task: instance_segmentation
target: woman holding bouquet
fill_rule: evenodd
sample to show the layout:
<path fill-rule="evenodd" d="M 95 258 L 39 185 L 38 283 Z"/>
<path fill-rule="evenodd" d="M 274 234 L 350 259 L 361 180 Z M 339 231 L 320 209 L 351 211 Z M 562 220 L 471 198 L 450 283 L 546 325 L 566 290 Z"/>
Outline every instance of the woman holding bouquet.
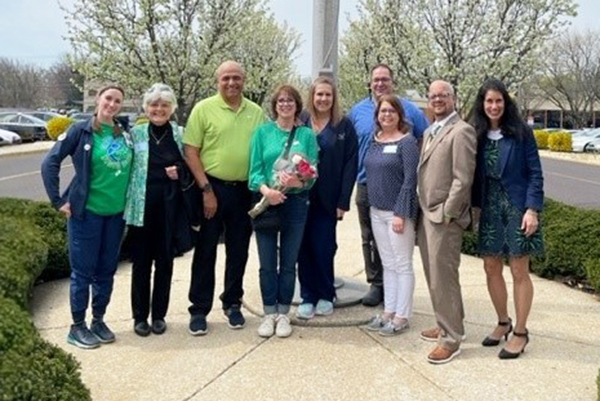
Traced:
<path fill-rule="evenodd" d="M 310 128 L 296 125 L 302 106 L 302 100 L 297 90 L 289 85 L 282 85 L 274 91 L 271 102 L 271 110 L 274 120 L 258 127 L 255 132 L 251 144 L 251 154 L 249 178 L 249 188 L 265 197 L 271 206 L 280 205 L 279 210 L 281 221 L 280 228 L 273 230 L 255 230 L 260 263 L 259 278 L 265 316 L 258 330 L 260 337 L 271 337 L 274 333 L 279 337 L 289 337 L 292 331 L 288 315 L 293 296 L 295 281 L 295 267 L 302 239 L 308 208 L 308 191 L 314 183 L 314 179 L 304 181 L 290 168 L 292 155 L 300 155 L 314 166 L 318 157 L 318 147 L 315 136 Z"/>
<path fill-rule="evenodd" d="M 319 77 L 312 84 L 309 91 L 307 106 L 308 113 L 302 115 L 303 122 L 315 131 L 320 150 L 319 155 L 319 178 L 310 192 L 310 203 L 303 241 L 298 259 L 298 273 L 301 290 L 302 303 L 298 308 L 296 315 L 302 319 L 309 319 L 317 315 L 329 315 L 333 313 L 333 304 L 335 296 L 334 279 L 334 259 L 337 248 L 336 239 L 336 231 L 337 221 L 342 219 L 345 212 L 349 210 L 350 199 L 356 178 L 357 168 L 357 137 L 352 123 L 340 113 L 337 92 L 334 82 L 326 77 Z"/>

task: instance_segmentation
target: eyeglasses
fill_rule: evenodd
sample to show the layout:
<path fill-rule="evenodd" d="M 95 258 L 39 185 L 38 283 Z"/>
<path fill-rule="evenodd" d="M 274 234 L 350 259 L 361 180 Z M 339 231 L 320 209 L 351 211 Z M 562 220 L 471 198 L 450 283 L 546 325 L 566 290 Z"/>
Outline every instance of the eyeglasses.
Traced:
<path fill-rule="evenodd" d="M 295 100 L 292 98 L 281 98 L 277 99 L 277 104 L 280 105 L 291 104 L 295 104 Z"/>
<path fill-rule="evenodd" d="M 428 99 L 431 100 L 444 100 L 450 97 L 452 95 L 449 93 L 443 93 L 439 94 L 428 94 Z"/>
<path fill-rule="evenodd" d="M 385 109 L 381 109 L 379 110 L 379 114 L 396 114 L 396 110 L 392 108 L 387 108 Z"/>

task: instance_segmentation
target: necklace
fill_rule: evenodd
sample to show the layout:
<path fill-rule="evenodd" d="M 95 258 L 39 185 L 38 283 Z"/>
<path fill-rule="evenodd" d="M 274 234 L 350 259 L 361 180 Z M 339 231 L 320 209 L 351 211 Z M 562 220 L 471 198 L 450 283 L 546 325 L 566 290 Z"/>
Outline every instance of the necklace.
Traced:
<path fill-rule="evenodd" d="M 151 130 L 150 129 L 150 134 L 154 140 L 156 144 L 156 145 L 160 145 L 160 142 L 164 139 L 166 135 L 166 131 L 159 137 L 161 138 L 157 138 Z"/>

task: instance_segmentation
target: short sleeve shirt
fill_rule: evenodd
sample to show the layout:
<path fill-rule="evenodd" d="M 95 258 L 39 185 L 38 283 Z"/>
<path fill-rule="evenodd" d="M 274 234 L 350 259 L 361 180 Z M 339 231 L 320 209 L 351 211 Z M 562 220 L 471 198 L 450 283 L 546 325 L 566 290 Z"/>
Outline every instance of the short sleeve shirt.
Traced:
<path fill-rule="evenodd" d="M 240 107 L 235 111 L 225 102 L 220 93 L 199 102 L 193 109 L 189 118 L 183 138 L 183 143 L 200 149 L 200 159 L 207 174 L 222 180 L 233 181 L 246 181 L 248 177 L 248 172 L 250 148 L 250 141 L 256 127 L 263 123 L 265 119 L 263 110 L 256 104 L 243 97 Z"/>

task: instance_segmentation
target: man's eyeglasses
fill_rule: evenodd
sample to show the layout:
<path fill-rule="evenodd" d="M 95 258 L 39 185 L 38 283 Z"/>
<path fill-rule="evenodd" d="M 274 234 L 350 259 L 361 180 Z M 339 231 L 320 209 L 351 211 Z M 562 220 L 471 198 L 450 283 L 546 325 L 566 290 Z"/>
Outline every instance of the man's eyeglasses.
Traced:
<path fill-rule="evenodd" d="M 292 98 L 280 98 L 278 99 L 277 100 L 277 104 L 281 105 L 290 104 L 294 104 L 295 102 L 296 101 Z"/>
<path fill-rule="evenodd" d="M 451 95 L 450 93 L 442 93 L 440 94 L 428 94 L 428 99 L 431 100 L 444 100 L 452 96 Z"/>

